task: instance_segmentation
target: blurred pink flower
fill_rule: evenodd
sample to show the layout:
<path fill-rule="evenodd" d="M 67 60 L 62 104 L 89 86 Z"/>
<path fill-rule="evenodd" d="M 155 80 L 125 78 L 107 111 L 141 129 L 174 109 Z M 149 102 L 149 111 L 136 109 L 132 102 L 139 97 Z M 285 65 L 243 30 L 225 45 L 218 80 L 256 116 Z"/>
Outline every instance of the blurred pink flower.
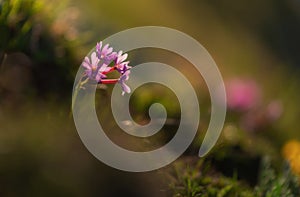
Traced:
<path fill-rule="evenodd" d="M 258 108 L 252 111 L 247 112 L 246 114 L 242 116 L 241 121 L 241 127 L 245 129 L 245 130 L 252 131 L 265 130 L 276 121 L 279 119 L 283 112 L 283 108 L 282 104 L 280 100 L 273 100 L 266 106 L 261 106 Z"/>
<path fill-rule="evenodd" d="M 271 121 L 277 121 L 275 120 L 279 119 L 283 112 L 283 106 L 281 101 L 279 100 L 274 100 L 272 101 L 267 105 L 266 110 L 266 115 L 270 122 Z"/>
<path fill-rule="evenodd" d="M 228 108 L 234 110 L 243 111 L 248 110 L 258 105 L 261 99 L 261 93 L 260 89 L 258 85 L 254 80 L 246 79 L 231 79 L 226 85 L 227 102 Z"/>

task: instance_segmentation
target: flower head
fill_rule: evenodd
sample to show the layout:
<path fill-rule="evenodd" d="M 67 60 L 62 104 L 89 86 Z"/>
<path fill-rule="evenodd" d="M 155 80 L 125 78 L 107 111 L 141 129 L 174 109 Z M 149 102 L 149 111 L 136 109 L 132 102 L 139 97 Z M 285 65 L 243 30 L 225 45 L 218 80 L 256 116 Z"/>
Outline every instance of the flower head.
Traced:
<path fill-rule="evenodd" d="M 109 65 L 111 62 L 112 61 L 116 58 L 117 53 L 115 52 L 113 52 L 113 48 L 108 46 L 110 45 L 108 44 L 107 44 L 104 46 L 103 47 L 102 42 L 98 42 L 100 43 L 97 43 L 96 48 L 97 56 L 99 60 L 100 61 L 104 64 Z"/>
<path fill-rule="evenodd" d="M 106 77 L 107 76 L 102 73 L 106 68 L 108 66 L 104 64 L 99 64 L 99 60 L 97 57 L 95 52 L 94 51 L 91 55 L 91 60 L 90 58 L 86 56 L 82 64 L 82 65 L 85 69 L 85 72 L 89 79 L 94 80 L 98 82 L 102 80 L 101 79 Z"/>
<path fill-rule="evenodd" d="M 123 95 L 126 93 L 124 92 L 129 93 L 131 92 L 131 90 L 129 86 L 125 84 L 125 80 L 126 82 L 129 78 L 130 70 L 127 70 L 119 79 L 119 83 L 121 84 L 122 90 L 122 95 Z"/>
<path fill-rule="evenodd" d="M 120 50 L 118 53 L 114 52 L 112 47 L 110 47 L 107 43 L 104 47 L 101 41 L 96 46 L 96 52 L 93 52 L 90 57 L 85 57 L 84 61 L 83 61 L 82 65 L 85 69 L 85 73 L 88 79 L 92 80 L 97 81 L 97 83 L 107 84 L 111 84 L 120 83 L 122 90 L 122 96 L 126 93 L 130 93 L 130 89 L 125 83 L 129 78 L 130 70 L 129 61 L 125 61 L 128 55 Z M 116 79 L 107 79 L 106 74 L 111 72 L 115 70 L 120 73 L 120 77 Z M 109 66 L 112 61 L 114 64 L 113 66 Z"/>
<path fill-rule="evenodd" d="M 132 67 L 128 66 L 129 62 L 130 61 L 125 61 L 128 55 L 127 53 L 122 54 L 124 53 L 121 51 L 119 51 L 114 61 L 115 61 L 115 67 L 118 72 L 123 75 L 123 74 Z"/>

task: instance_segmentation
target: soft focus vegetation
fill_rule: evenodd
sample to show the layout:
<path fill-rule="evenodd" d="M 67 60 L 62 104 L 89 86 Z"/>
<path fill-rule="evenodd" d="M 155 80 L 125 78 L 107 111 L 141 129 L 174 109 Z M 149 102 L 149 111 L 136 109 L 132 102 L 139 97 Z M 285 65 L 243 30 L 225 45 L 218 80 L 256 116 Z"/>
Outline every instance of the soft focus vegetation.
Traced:
<path fill-rule="evenodd" d="M 300 4 L 297 0 L 277 1 L 272 0 L 260 1 L 196 1 L 146 0 L 114 1 L 92 0 L 83 1 L 33 0 L 0 0 L 0 196 L 219 196 L 299 196 L 300 156 L 300 134 L 298 126 L 298 118 L 300 114 L 299 74 L 300 64 L 299 48 L 300 22 Z M 144 173 L 130 173 L 118 171 L 103 164 L 91 155 L 85 148 L 76 131 L 71 114 L 71 97 L 74 77 L 84 57 L 97 42 L 118 31 L 137 26 L 152 25 L 166 26 L 185 32 L 199 41 L 208 51 L 216 62 L 224 78 L 228 97 L 228 112 L 222 135 L 213 150 L 205 158 L 198 158 L 197 154 L 209 122 L 210 114 L 210 101 L 208 91 L 203 79 L 185 59 L 169 52 L 157 49 L 147 49 L 129 52 L 129 59 L 132 66 L 148 61 L 158 61 L 172 65 L 183 73 L 190 81 L 196 90 L 201 109 L 201 117 L 199 131 L 194 142 L 188 149 L 185 154 L 172 164 L 156 171 Z M 153 102 L 161 102 L 166 107 L 170 121 L 158 134 L 146 139 L 136 138 L 123 133 L 115 124 L 110 108 L 111 85 L 98 90 L 96 96 L 97 111 L 100 122 L 104 123 L 108 136 L 117 144 L 131 150 L 142 151 L 154 149 L 168 142 L 175 135 L 180 115 L 179 105 L 173 92 L 164 86 L 149 84 L 139 88 L 133 93 L 130 105 L 132 115 L 137 122 L 144 123 L 149 122 L 148 109 Z"/>

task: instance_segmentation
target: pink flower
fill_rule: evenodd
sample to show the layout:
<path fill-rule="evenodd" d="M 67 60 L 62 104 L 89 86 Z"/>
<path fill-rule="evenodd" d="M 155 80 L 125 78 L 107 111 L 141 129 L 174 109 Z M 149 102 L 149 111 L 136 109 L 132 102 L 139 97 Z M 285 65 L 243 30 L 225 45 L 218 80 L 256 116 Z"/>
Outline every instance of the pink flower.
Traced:
<path fill-rule="evenodd" d="M 251 131 L 266 130 L 265 128 L 269 127 L 270 125 L 279 119 L 282 114 L 283 110 L 283 108 L 282 104 L 280 100 L 273 100 L 266 106 L 261 106 L 258 108 L 252 111 L 247 112 L 246 114 L 242 116 L 241 121 L 241 127 L 245 129 L 246 130 Z"/>
<path fill-rule="evenodd" d="M 113 48 L 108 46 L 110 45 L 108 44 L 104 45 L 103 47 L 102 42 L 102 41 L 96 44 L 96 46 L 97 58 L 98 56 L 99 61 L 101 61 L 101 63 L 108 65 L 116 58 L 117 54 L 116 52 L 113 52 Z"/>
<path fill-rule="evenodd" d="M 131 91 L 130 87 L 129 86 L 125 84 L 125 80 L 126 82 L 129 78 L 130 70 L 127 70 L 119 79 L 119 83 L 121 84 L 122 90 L 122 95 L 124 95 L 126 93 L 130 93 Z"/>
<path fill-rule="evenodd" d="M 96 46 L 96 52 L 93 52 L 90 57 L 86 56 L 82 64 L 85 70 L 85 74 L 89 80 L 97 81 L 97 83 L 106 84 L 114 84 L 119 83 L 122 88 L 122 96 L 126 93 L 130 93 L 131 91 L 129 86 L 124 83 L 129 79 L 130 70 L 131 66 L 128 65 L 130 61 L 126 61 L 128 54 L 121 52 L 123 51 L 114 52 L 112 46 L 111 48 L 107 43 L 104 47 L 100 41 Z M 107 74 L 114 71 L 119 72 L 120 76 L 116 79 L 107 79 L 106 73 Z M 109 66 L 111 62 L 113 62 L 113 66 Z"/>
<path fill-rule="evenodd" d="M 100 65 L 99 63 L 99 59 L 97 57 L 95 52 L 94 51 L 91 55 L 91 58 L 87 57 L 86 56 L 82 64 L 82 65 L 85 69 L 85 72 L 89 79 L 94 80 L 98 82 L 102 79 L 106 77 L 102 72 L 106 69 L 107 65 L 103 64 Z"/>
<path fill-rule="evenodd" d="M 274 100 L 270 102 L 267 106 L 266 111 L 266 115 L 270 122 L 271 121 L 277 121 L 275 120 L 279 119 L 283 112 L 283 106 L 280 100 Z"/>
<path fill-rule="evenodd" d="M 119 51 L 114 61 L 115 61 L 115 67 L 118 72 L 123 75 L 123 74 L 132 67 L 128 66 L 129 62 L 130 61 L 125 61 L 127 58 L 128 54 L 124 53 L 124 55 L 122 51 Z"/>
<path fill-rule="evenodd" d="M 251 80 L 243 79 L 234 79 L 230 81 L 226 84 L 227 102 L 228 108 L 229 108 L 233 110 L 243 111 L 248 110 L 258 105 L 260 101 L 261 97 L 261 93 L 260 89 L 255 81 Z"/>

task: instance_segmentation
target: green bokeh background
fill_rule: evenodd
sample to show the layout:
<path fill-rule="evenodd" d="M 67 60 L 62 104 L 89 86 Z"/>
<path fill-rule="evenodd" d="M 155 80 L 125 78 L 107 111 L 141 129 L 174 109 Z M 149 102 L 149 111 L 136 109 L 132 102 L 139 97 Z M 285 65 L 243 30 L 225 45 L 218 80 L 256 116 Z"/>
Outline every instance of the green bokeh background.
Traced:
<path fill-rule="evenodd" d="M 170 27 L 182 31 L 199 41 L 211 55 L 219 67 L 225 81 L 235 78 L 243 78 L 255 80 L 263 92 L 262 106 L 273 100 L 279 100 L 283 107 L 283 114 L 266 132 L 262 131 L 263 137 L 248 146 L 249 152 L 255 147 L 265 154 L 277 152 L 275 158 L 280 156 L 281 147 L 289 139 L 300 139 L 298 123 L 300 112 L 299 76 L 300 62 L 299 48 L 300 40 L 300 2 L 296 0 L 278 1 L 279 0 L 251 1 L 226 0 L 214 1 L 135 0 L 123 1 L 86 0 L 62 1 L 0 0 L 0 7 L 0 196 L 168 196 L 168 184 L 165 180 L 164 169 L 145 173 L 130 173 L 118 171 L 103 164 L 91 155 L 81 142 L 74 125 L 71 113 L 71 101 L 73 81 L 76 73 L 84 57 L 97 42 L 115 33 L 133 27 L 150 25 Z M 131 66 L 147 61 L 159 61 L 173 65 L 189 78 L 196 90 L 201 105 L 201 123 L 199 131 L 205 131 L 209 118 L 210 101 L 206 86 L 201 76 L 183 59 L 171 53 L 161 50 L 146 49 L 128 53 Z M 111 115 L 109 98 L 112 86 L 98 91 L 96 97 L 99 120 L 104 123 L 112 140 L 128 149 L 143 150 L 161 146 L 174 135 L 176 125 L 166 125 L 161 134 L 148 139 L 139 139 L 124 135 L 115 124 Z M 151 103 L 158 101 L 165 105 L 171 119 L 180 117 L 178 104 L 170 101 L 176 99 L 172 92 L 155 84 L 137 90 L 131 101 L 131 107 L 134 119 L 141 123 L 148 122 L 147 109 Z M 185 155 L 195 155 L 203 132 L 199 136 Z M 234 113 L 229 113 L 225 125 L 237 125 Z M 222 144 L 217 148 L 222 149 Z"/>

